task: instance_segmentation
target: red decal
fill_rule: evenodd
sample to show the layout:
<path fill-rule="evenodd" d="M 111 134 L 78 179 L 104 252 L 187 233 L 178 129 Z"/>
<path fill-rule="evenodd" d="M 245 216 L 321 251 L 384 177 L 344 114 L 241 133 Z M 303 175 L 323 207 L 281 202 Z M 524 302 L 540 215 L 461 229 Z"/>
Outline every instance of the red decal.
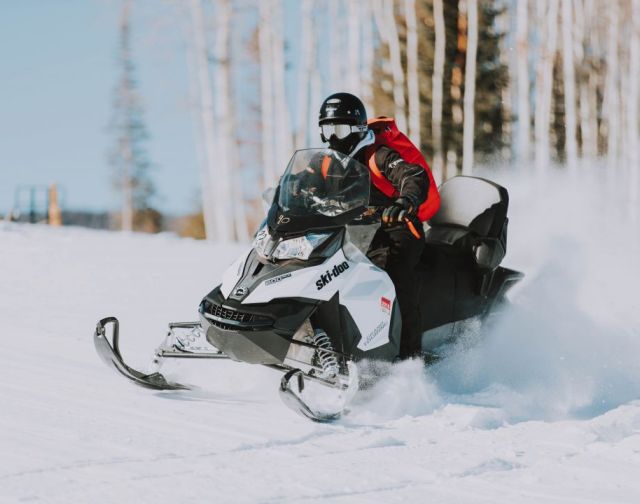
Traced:
<path fill-rule="evenodd" d="M 382 311 L 388 313 L 386 314 L 390 314 L 391 308 L 391 301 L 385 297 L 381 297 L 381 309 Z"/>

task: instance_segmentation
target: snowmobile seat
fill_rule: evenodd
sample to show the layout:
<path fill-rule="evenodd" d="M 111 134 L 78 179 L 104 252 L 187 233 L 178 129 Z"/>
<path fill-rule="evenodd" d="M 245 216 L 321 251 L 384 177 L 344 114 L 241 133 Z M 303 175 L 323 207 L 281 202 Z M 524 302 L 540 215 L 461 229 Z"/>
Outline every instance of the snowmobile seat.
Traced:
<path fill-rule="evenodd" d="M 506 251 L 508 194 L 504 188 L 487 180 L 475 177 L 457 176 L 446 181 L 440 186 L 441 206 L 438 212 L 430 221 L 425 237 L 426 244 L 418 269 L 422 278 L 420 291 L 422 326 L 426 330 L 477 315 L 484 310 L 493 278 Z"/>
<path fill-rule="evenodd" d="M 485 179 L 467 176 L 456 176 L 444 182 L 440 187 L 441 207 L 434 217 L 429 222 L 430 227 L 425 234 L 427 249 L 435 247 L 450 255 L 471 257 L 479 270 L 483 272 L 493 271 L 500 263 L 506 253 L 508 193 L 505 188 Z"/>

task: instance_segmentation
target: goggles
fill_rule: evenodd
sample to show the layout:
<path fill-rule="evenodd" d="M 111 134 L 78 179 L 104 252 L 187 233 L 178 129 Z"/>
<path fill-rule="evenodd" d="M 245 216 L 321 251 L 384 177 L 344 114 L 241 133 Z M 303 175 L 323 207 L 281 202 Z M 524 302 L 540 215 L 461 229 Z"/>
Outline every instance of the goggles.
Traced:
<path fill-rule="evenodd" d="M 322 135 L 327 139 L 334 135 L 340 140 L 344 139 L 352 133 L 363 132 L 367 130 L 367 125 L 335 124 L 322 124 L 320 128 Z"/>

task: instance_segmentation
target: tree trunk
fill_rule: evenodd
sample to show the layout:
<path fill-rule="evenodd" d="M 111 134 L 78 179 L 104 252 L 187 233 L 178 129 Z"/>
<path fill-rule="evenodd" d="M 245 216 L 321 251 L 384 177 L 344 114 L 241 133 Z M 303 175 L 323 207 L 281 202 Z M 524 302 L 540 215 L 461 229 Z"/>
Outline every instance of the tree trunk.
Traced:
<path fill-rule="evenodd" d="M 394 115 L 399 129 L 406 132 L 406 119 L 404 89 L 404 73 L 402 67 L 400 45 L 396 25 L 393 0 L 376 0 L 374 4 L 374 15 L 382 40 L 388 45 L 389 51 L 389 61 L 391 66 L 393 82 L 393 94 L 395 109 Z"/>
<path fill-rule="evenodd" d="M 531 115 L 529 103 L 530 99 L 529 95 L 530 91 L 528 57 L 529 53 L 528 45 L 528 16 L 529 0 L 518 0 L 517 9 L 516 41 L 517 45 L 517 125 L 518 129 L 517 144 L 517 159 L 522 163 L 528 166 L 530 159 L 530 149 L 531 129 L 530 127 Z"/>
<path fill-rule="evenodd" d="M 442 138 L 443 93 L 443 81 L 445 61 L 445 49 L 446 39 L 445 22 L 443 6 L 443 0 L 434 0 L 433 5 L 435 28 L 435 46 L 434 63 L 432 81 L 432 129 L 434 156 L 434 174 L 437 182 L 442 182 L 444 178 L 444 162 Z"/>
<path fill-rule="evenodd" d="M 364 1 L 361 12 L 362 18 L 362 99 L 367 111 L 369 117 L 375 117 L 375 112 L 373 102 L 373 69 L 376 49 L 373 38 L 373 30 L 372 7 L 370 1 Z"/>
<path fill-rule="evenodd" d="M 198 77 L 199 75 L 196 60 L 196 51 L 194 42 L 195 36 L 195 24 L 191 20 L 184 32 L 191 36 L 192 40 L 187 42 L 187 61 L 189 80 L 190 109 L 195 133 L 195 138 L 197 161 L 199 167 L 201 188 L 202 209 L 205 239 L 211 241 L 215 234 L 215 207 L 213 199 L 213 193 L 205 148 L 205 140 L 203 130 L 203 125 L 201 119 L 201 92 Z"/>
<path fill-rule="evenodd" d="M 550 160 L 550 119 L 552 100 L 552 80 L 554 61 L 557 47 L 558 7 L 556 0 L 538 0 L 538 18 L 540 26 L 544 26 L 543 35 L 537 67 L 536 88 L 535 128 L 536 158 L 536 169 L 539 174 L 548 169 Z"/>
<path fill-rule="evenodd" d="M 329 38 L 329 89 L 331 94 L 337 92 L 342 91 L 343 87 L 344 75 L 342 71 L 343 65 L 341 60 L 344 56 L 344 45 L 342 42 L 344 35 L 343 30 L 339 29 L 344 17 L 340 12 L 340 0 L 329 0 L 329 14 L 328 29 L 332 35 Z"/>
<path fill-rule="evenodd" d="M 634 222 L 638 220 L 639 213 L 638 203 L 640 159 L 640 134 L 638 120 L 640 112 L 640 1 L 631 1 L 631 35 L 629 56 L 630 60 L 629 77 L 629 89 L 627 111 L 627 124 L 626 129 L 628 137 L 628 155 L 629 183 L 629 212 Z"/>
<path fill-rule="evenodd" d="M 618 5 L 617 0 L 609 3 L 608 7 L 609 19 L 607 53 L 607 71 L 605 87 L 605 98 L 603 106 L 603 110 L 606 123 L 607 137 L 607 167 L 609 171 L 608 175 L 611 176 L 617 165 L 618 159 L 620 139 L 619 126 L 619 120 L 621 112 L 620 108 L 619 85 L 619 69 L 618 50 L 619 18 Z"/>
<path fill-rule="evenodd" d="M 208 175 L 211 182 L 215 180 L 224 183 L 220 175 L 217 154 L 217 135 L 214 122 L 214 111 L 208 53 L 205 40 L 205 32 L 204 19 L 200 0 L 190 0 L 190 7 L 194 28 L 195 58 L 198 74 L 200 102 L 200 111 L 204 144 L 204 149 Z M 209 191 L 217 196 L 214 198 L 216 230 L 215 240 L 229 240 L 232 235 L 232 232 L 228 217 L 225 213 L 229 194 L 213 189 L 213 182 L 209 188 L 203 187 L 203 191 Z"/>
<path fill-rule="evenodd" d="M 576 132 L 577 128 L 576 111 L 576 103 L 575 80 L 573 45 L 573 25 L 572 0 L 562 0 L 562 20 L 563 42 L 563 67 L 564 89 L 565 120 L 566 136 L 566 158 L 568 167 L 571 171 L 575 170 L 577 161 L 577 139 Z"/>
<path fill-rule="evenodd" d="M 478 36 L 478 7 L 477 0 L 467 0 L 468 32 L 468 41 L 465 68 L 464 114 L 463 137 L 463 168 L 462 173 L 465 175 L 471 175 L 473 168 L 474 144 L 475 110 L 474 112 L 475 98 L 476 60 L 477 56 Z"/>
<path fill-rule="evenodd" d="M 347 16 L 348 22 L 347 37 L 348 41 L 347 45 L 348 49 L 348 68 L 346 73 L 348 80 L 346 90 L 351 93 L 360 96 L 361 92 L 361 87 L 360 83 L 361 79 L 360 66 L 360 26 L 361 28 L 360 0 L 351 0 L 347 3 L 348 9 Z"/>
<path fill-rule="evenodd" d="M 271 0 L 260 0 L 259 5 L 259 13 L 260 17 L 259 30 L 260 79 L 262 134 L 262 156 L 263 190 L 273 186 L 277 180 L 274 146 L 273 98 L 272 55 L 272 43 Z"/>
<path fill-rule="evenodd" d="M 286 98 L 285 69 L 283 31 L 283 19 L 282 0 L 272 0 L 273 25 L 272 38 L 272 52 L 273 78 L 275 110 L 276 160 L 276 166 L 277 174 L 280 175 L 284 170 L 293 150 L 293 138 L 291 129 L 290 112 Z"/>
<path fill-rule="evenodd" d="M 305 148 L 309 146 L 309 138 L 310 84 L 312 76 L 315 53 L 314 49 L 315 45 L 313 27 L 312 13 L 313 7 L 313 0 L 302 0 L 301 7 L 301 19 L 302 35 L 300 61 L 298 76 L 298 128 L 295 145 L 297 149 Z"/>
<path fill-rule="evenodd" d="M 229 87 L 229 28 L 231 17 L 231 8 L 229 0 L 218 0 L 216 4 L 215 23 L 215 44 L 214 48 L 215 72 L 215 122 L 218 128 L 218 150 L 216 162 L 218 168 L 217 191 L 218 196 L 226 195 L 218 209 L 225 217 L 230 226 L 223 238 L 226 241 L 232 241 L 234 237 L 235 220 L 236 216 L 231 200 L 234 194 L 232 179 L 232 168 L 230 164 L 232 157 L 232 150 L 235 145 L 232 126 L 233 122 L 231 111 L 231 95 Z"/>
<path fill-rule="evenodd" d="M 420 131 L 420 103 L 418 73 L 418 45 L 415 0 L 405 0 L 404 5 L 407 30 L 406 50 L 407 56 L 407 82 L 408 94 L 409 116 L 409 124 L 408 135 L 412 142 L 417 146 L 421 146 Z"/>

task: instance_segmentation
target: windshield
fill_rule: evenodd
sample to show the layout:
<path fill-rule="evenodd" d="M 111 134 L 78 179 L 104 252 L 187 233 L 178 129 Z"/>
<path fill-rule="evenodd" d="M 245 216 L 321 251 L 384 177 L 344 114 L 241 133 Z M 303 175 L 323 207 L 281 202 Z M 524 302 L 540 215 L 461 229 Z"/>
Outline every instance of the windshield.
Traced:
<path fill-rule="evenodd" d="M 328 217 L 334 217 L 355 209 L 368 206 L 370 185 L 368 169 L 358 161 L 330 149 L 306 149 L 295 152 L 280 182 L 280 187 L 278 205 L 284 213 L 294 216 L 322 215 Z"/>

